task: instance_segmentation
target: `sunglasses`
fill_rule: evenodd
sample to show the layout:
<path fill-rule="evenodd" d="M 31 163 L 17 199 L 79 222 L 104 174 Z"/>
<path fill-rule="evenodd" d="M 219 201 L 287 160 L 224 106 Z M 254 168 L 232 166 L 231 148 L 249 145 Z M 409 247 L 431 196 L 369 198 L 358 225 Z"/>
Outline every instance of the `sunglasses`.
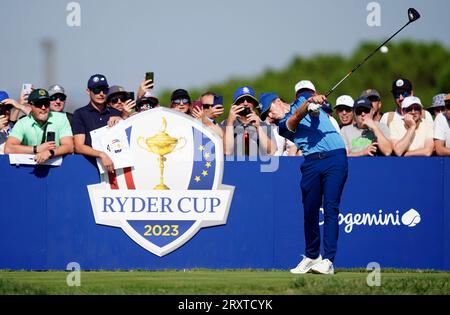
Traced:
<path fill-rule="evenodd" d="M 66 95 L 62 94 L 54 94 L 56 95 L 52 95 L 50 98 L 50 101 L 56 101 L 58 99 L 63 102 L 66 101 L 66 97 L 67 99 Z"/>
<path fill-rule="evenodd" d="M 369 114 L 371 110 L 368 108 L 358 108 L 355 110 L 355 114 L 358 116 L 363 114 L 361 113 Z"/>
<path fill-rule="evenodd" d="M 243 97 L 239 99 L 236 103 L 236 105 L 238 105 L 242 104 L 246 101 L 248 102 L 246 103 L 251 103 L 255 105 L 256 106 L 257 104 L 253 98 L 249 97 Z"/>
<path fill-rule="evenodd" d="M 402 98 L 405 98 L 411 95 L 411 91 L 405 91 L 403 92 L 397 93 L 393 93 L 393 95 L 395 99 L 399 99 L 401 95 L 402 96 L 404 97 Z"/>
<path fill-rule="evenodd" d="M 49 108 L 50 106 L 50 101 L 46 100 L 42 100 L 44 101 L 37 101 L 34 103 L 32 105 L 37 108 L 42 108 L 44 106 L 45 108 Z"/>
<path fill-rule="evenodd" d="M 110 98 L 110 101 L 109 102 L 113 104 L 117 104 L 120 100 L 123 103 L 129 99 L 129 98 L 124 95 L 119 95 L 121 96 L 117 96 Z"/>
<path fill-rule="evenodd" d="M 415 105 L 411 106 L 410 106 L 404 109 L 405 112 L 408 113 L 413 111 L 417 112 L 421 112 L 422 110 L 423 109 L 419 106 L 417 105 L 413 106 Z"/>
<path fill-rule="evenodd" d="M 343 112 L 351 112 L 353 111 L 351 107 L 347 106 L 339 106 L 335 107 L 335 108 L 338 113 Z"/>
<path fill-rule="evenodd" d="M 109 89 L 110 88 L 102 86 L 104 87 L 94 87 L 94 88 L 90 90 L 96 95 L 100 94 L 102 92 L 105 94 L 107 94 L 109 90 Z"/>
<path fill-rule="evenodd" d="M 185 98 L 180 99 L 172 100 L 172 104 L 180 105 L 181 103 L 186 104 L 190 104 L 190 100 Z"/>

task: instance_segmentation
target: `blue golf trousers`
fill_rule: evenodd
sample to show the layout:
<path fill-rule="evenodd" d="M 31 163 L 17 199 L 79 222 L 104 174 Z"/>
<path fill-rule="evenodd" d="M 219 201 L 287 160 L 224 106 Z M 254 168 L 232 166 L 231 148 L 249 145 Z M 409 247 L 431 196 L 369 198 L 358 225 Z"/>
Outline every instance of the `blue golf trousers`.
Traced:
<path fill-rule="evenodd" d="M 306 156 L 304 162 L 301 167 L 302 175 L 301 185 L 304 213 L 305 256 L 309 258 L 314 259 L 318 257 L 320 253 L 320 246 L 321 240 L 319 222 L 319 212 L 323 200 L 324 216 L 324 233 L 323 237 L 324 251 L 323 259 L 328 259 L 333 262 L 336 254 L 339 229 L 338 216 L 339 218 L 339 207 L 341 196 L 348 174 L 348 163 L 345 149 L 339 149 L 321 153 L 316 153 Z"/>

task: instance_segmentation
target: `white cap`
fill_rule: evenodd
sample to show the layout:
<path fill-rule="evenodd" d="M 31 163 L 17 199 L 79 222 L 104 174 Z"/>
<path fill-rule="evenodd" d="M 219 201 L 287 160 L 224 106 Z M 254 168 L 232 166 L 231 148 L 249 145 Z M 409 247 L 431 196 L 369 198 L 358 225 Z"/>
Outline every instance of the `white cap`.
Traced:
<path fill-rule="evenodd" d="M 413 96 L 409 96 L 405 98 L 404 99 L 402 103 L 402 108 L 407 108 L 412 105 L 414 104 L 418 104 L 419 105 L 423 108 L 423 106 L 420 99 L 417 97 Z"/>
<path fill-rule="evenodd" d="M 354 104 L 354 101 L 352 97 L 348 95 L 341 95 L 336 99 L 336 103 L 335 107 L 342 105 L 347 106 L 353 108 Z"/>
<path fill-rule="evenodd" d="M 299 90 L 307 88 L 306 89 L 314 90 L 312 91 L 316 92 L 316 91 L 315 87 L 311 81 L 307 80 L 300 80 L 295 86 L 295 91 L 293 92 L 297 93 Z"/>

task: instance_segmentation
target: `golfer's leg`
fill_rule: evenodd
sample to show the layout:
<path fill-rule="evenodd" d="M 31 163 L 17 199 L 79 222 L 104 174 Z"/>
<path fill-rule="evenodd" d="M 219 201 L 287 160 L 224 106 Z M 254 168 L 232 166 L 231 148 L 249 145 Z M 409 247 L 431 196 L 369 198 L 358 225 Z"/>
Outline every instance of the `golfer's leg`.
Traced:
<path fill-rule="evenodd" d="M 318 257 L 320 253 L 320 239 L 319 216 L 319 212 L 322 201 L 322 192 L 320 180 L 320 172 L 317 168 L 317 161 L 310 162 L 305 162 L 302 166 L 302 176 L 301 185 L 304 214 L 305 253 L 308 258 L 314 259 Z"/>
<path fill-rule="evenodd" d="M 337 243 L 339 232 L 339 225 L 338 221 L 339 211 L 339 207 L 341 199 L 341 195 L 347 178 L 348 168 L 346 156 L 338 156 L 326 159 L 328 166 L 326 171 L 322 179 L 324 198 L 324 254 L 323 259 L 328 259 L 333 262 L 337 251 Z"/>

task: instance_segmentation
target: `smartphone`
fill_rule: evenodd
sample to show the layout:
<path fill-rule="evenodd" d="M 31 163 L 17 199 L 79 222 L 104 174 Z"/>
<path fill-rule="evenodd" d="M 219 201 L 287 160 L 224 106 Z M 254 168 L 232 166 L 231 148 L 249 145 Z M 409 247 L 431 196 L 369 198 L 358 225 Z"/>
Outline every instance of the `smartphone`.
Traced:
<path fill-rule="evenodd" d="M 217 105 L 223 105 L 223 97 L 219 95 L 215 95 L 214 98 L 213 106 L 214 104 L 214 106 Z"/>
<path fill-rule="evenodd" d="M 28 83 L 24 83 L 22 86 L 22 91 L 26 94 L 30 94 L 32 91 L 32 84 Z"/>
<path fill-rule="evenodd" d="M 133 92 L 129 92 L 128 94 L 128 98 L 132 100 L 135 100 L 135 93 Z"/>
<path fill-rule="evenodd" d="M 47 142 L 54 141 L 55 141 L 55 132 L 53 131 L 48 131 L 47 134 L 46 138 Z"/>
<path fill-rule="evenodd" d="M 146 72 L 145 80 L 148 81 L 148 80 L 152 80 L 154 84 L 154 72 Z"/>
<path fill-rule="evenodd" d="M 6 115 L 6 106 L 5 106 L 2 104 L 0 104 L 0 116 Z"/>
<path fill-rule="evenodd" d="M 199 110 L 203 109 L 203 105 L 201 100 L 195 100 L 193 103 L 193 108 L 195 108 Z"/>

